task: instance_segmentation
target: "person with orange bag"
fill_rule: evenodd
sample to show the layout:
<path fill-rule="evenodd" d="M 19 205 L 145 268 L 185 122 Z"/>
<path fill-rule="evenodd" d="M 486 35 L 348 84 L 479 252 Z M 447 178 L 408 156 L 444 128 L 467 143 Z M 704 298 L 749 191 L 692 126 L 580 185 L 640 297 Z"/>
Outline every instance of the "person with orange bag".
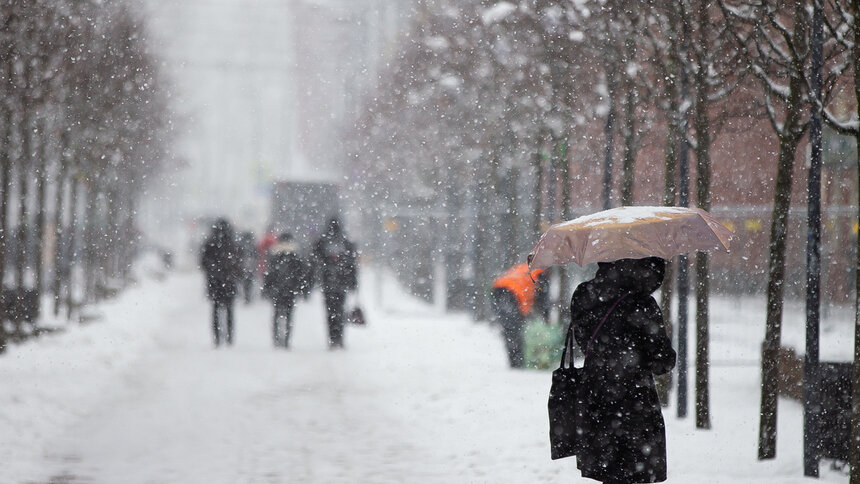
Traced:
<path fill-rule="evenodd" d="M 548 293 L 548 273 L 544 270 L 534 270 L 530 272 L 526 263 L 521 263 L 510 268 L 495 279 L 492 286 L 493 302 L 497 317 L 497 321 L 501 327 L 509 359 L 509 363 L 512 368 L 521 368 L 525 365 L 523 333 L 527 316 L 535 312 L 545 315 L 549 308 Z"/>

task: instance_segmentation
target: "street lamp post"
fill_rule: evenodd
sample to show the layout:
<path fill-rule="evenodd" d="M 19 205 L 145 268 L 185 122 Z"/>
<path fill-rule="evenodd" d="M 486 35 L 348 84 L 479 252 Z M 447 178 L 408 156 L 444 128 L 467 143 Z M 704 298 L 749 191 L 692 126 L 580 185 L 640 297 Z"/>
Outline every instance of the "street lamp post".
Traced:
<path fill-rule="evenodd" d="M 820 0 L 813 0 L 813 14 L 810 44 L 811 50 L 811 94 L 813 98 L 810 125 L 810 137 L 811 153 L 808 177 L 807 244 L 806 343 L 803 378 L 804 418 L 804 475 L 816 477 L 819 475 L 818 463 L 820 455 L 820 430 L 818 425 L 820 398 L 818 388 L 820 382 L 819 367 L 820 294 L 821 194 L 822 133 L 822 43 L 823 31 Z"/>

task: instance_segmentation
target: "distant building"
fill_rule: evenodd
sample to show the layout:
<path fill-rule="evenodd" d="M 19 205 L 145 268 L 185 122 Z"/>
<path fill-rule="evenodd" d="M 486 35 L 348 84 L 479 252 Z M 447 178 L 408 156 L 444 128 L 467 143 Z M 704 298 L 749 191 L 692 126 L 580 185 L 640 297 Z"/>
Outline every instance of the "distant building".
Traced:
<path fill-rule="evenodd" d="M 413 0 L 147 0 L 145 6 L 155 50 L 164 61 L 174 89 L 175 106 L 178 116 L 176 155 L 185 164 L 176 176 L 178 199 L 173 209 L 189 221 L 200 215 L 226 215 L 246 229 L 260 230 L 269 219 L 271 188 L 275 180 L 309 180 L 339 177 L 343 161 L 339 130 L 355 109 L 362 92 L 375 81 L 378 64 L 407 20 Z"/>
<path fill-rule="evenodd" d="M 361 96 L 371 90 L 375 84 L 379 67 L 387 51 L 391 50 L 399 32 L 407 24 L 413 0 L 298 0 L 293 5 L 293 37 L 295 58 L 294 81 L 296 143 L 294 153 L 308 169 L 316 169 L 334 175 L 340 174 L 345 155 L 339 136 L 345 124 L 356 118 Z"/>

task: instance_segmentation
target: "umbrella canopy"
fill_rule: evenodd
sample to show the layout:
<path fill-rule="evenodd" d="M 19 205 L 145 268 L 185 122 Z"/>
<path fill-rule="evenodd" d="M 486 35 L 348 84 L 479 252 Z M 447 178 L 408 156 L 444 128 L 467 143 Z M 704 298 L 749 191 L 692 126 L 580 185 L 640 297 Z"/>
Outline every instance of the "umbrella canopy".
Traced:
<path fill-rule="evenodd" d="M 728 250 L 732 232 L 707 212 L 698 208 L 630 206 L 607 210 L 551 226 L 538 242 L 529 256 L 530 269 L 544 269 L 554 265 L 561 265 L 574 262 L 582 266 L 595 262 L 606 262 L 629 258 L 641 258 L 653 256 L 669 259 L 677 255 L 697 251 Z"/>

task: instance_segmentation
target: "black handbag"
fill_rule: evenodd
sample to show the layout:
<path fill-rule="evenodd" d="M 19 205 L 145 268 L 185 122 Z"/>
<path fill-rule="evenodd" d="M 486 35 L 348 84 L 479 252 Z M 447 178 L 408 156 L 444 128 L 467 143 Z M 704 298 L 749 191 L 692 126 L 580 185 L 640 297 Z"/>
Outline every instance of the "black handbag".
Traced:
<path fill-rule="evenodd" d="M 366 326 L 366 321 L 363 312 L 360 307 L 356 306 L 348 313 L 347 320 L 349 324 L 353 325 Z"/>
<path fill-rule="evenodd" d="M 581 428 L 582 414 L 585 406 L 579 391 L 582 387 L 583 369 L 573 367 L 573 360 L 572 327 L 569 327 L 567 334 L 559 368 L 553 371 L 551 387 L 548 402 L 548 407 L 550 430 L 551 458 L 554 460 L 575 455 L 581 450 L 582 438 L 577 432 L 577 427 Z"/>
<path fill-rule="evenodd" d="M 583 384 L 584 374 L 584 368 L 578 368 L 574 367 L 573 345 L 574 341 L 572 321 L 568 328 L 559 368 L 553 371 L 551 387 L 548 400 L 549 430 L 551 449 L 551 456 L 553 460 L 577 455 L 583 449 L 584 443 L 583 427 L 582 423 L 588 400 L 587 389 Z M 620 297 L 611 307 L 593 333 L 584 352 L 586 356 L 591 343 L 602 326 L 620 302 L 630 293 Z"/>

